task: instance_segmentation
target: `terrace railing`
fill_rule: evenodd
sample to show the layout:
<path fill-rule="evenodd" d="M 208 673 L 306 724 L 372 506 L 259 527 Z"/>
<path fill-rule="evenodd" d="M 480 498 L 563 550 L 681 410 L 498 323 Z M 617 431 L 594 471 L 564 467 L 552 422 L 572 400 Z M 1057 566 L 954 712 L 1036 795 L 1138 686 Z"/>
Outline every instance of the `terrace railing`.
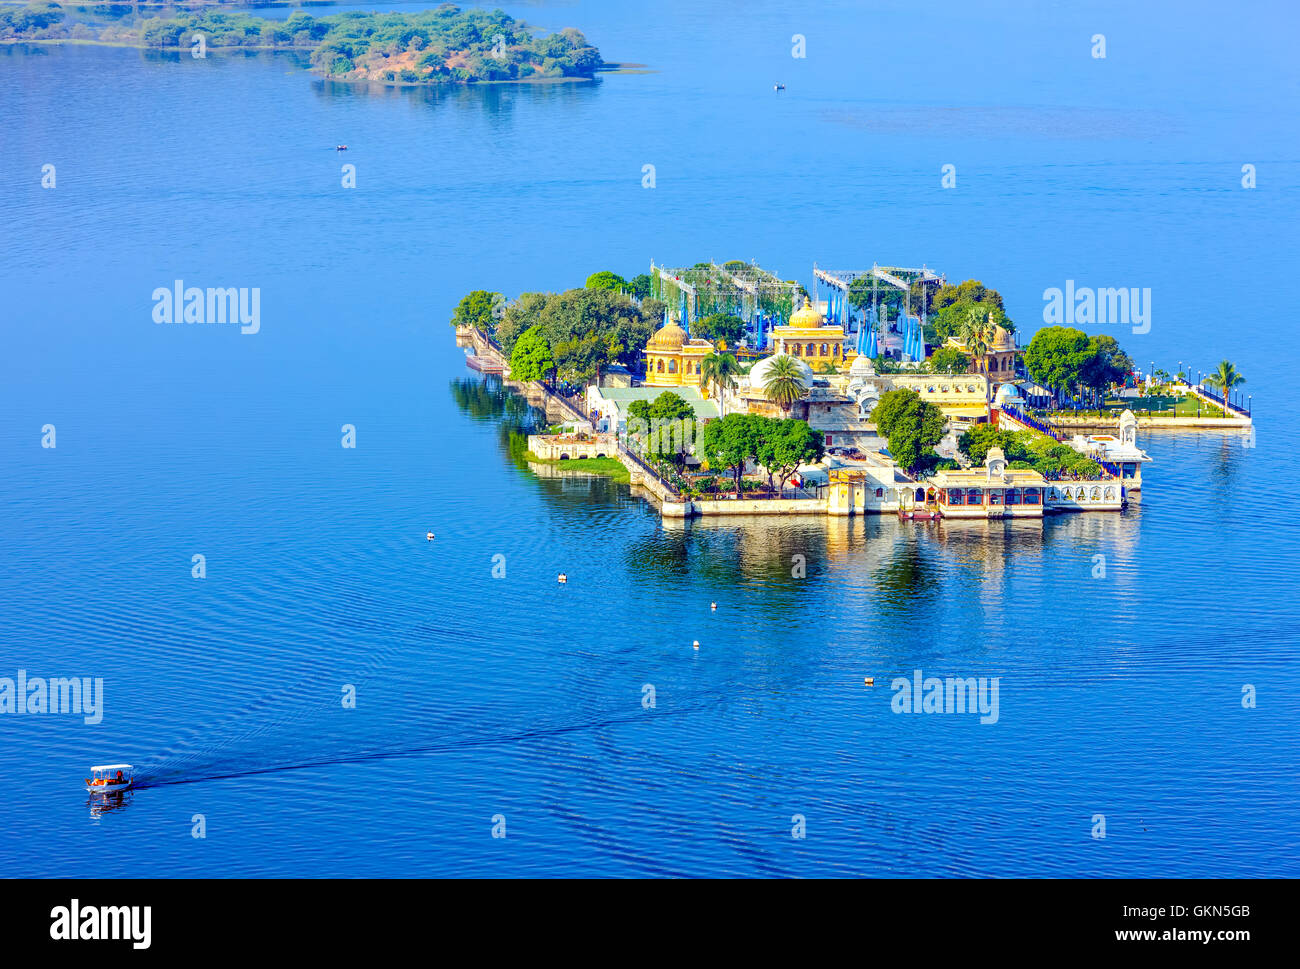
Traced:
<path fill-rule="evenodd" d="M 1029 415 L 1024 413 L 1014 406 L 1005 406 L 1001 409 L 1009 414 L 1016 420 L 1051 437 L 1059 442 L 1064 442 L 1062 434 L 1049 425 Z M 1094 458 L 1110 478 L 1122 478 L 1122 473 L 1119 467 L 1111 462 Z"/>
<path fill-rule="evenodd" d="M 1062 434 L 1049 424 L 1039 420 L 1025 413 L 1013 405 L 1004 405 L 1000 408 L 1004 413 L 1008 413 L 1013 419 L 1042 433 L 1058 441 L 1064 440 Z"/>
<path fill-rule="evenodd" d="M 669 493 L 680 498 L 680 491 L 662 476 L 658 471 L 634 451 L 630 449 L 620 440 L 617 445 L 619 454 L 630 460 L 646 473 L 654 477 Z"/>
<path fill-rule="evenodd" d="M 1251 408 L 1240 406 L 1231 402 L 1225 402 L 1224 398 L 1203 385 L 1192 387 L 1194 393 L 1211 403 L 1222 408 L 1226 415 L 1235 412 L 1240 416 L 1251 417 Z"/>

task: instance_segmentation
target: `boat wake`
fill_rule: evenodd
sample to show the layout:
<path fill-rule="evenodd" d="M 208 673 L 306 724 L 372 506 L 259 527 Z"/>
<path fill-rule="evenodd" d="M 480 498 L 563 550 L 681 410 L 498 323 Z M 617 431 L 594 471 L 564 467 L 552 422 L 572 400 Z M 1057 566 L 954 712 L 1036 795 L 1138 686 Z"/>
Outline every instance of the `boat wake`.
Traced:
<path fill-rule="evenodd" d="M 676 706 L 671 710 L 640 710 L 620 716 L 598 716 L 583 721 L 516 729 L 477 729 L 458 737 L 445 735 L 423 741 L 414 736 L 404 743 L 378 745 L 368 748 L 331 751 L 285 751 L 282 756 L 235 749 L 236 741 L 266 734 L 274 725 L 259 726 L 221 746 L 222 753 L 215 749 L 184 755 L 173 755 L 155 765 L 138 768 L 133 788 L 141 789 L 399 759 L 420 757 L 484 747 L 511 745 L 661 718 L 689 715 L 716 705 L 719 698 L 701 696 L 691 703 Z"/>

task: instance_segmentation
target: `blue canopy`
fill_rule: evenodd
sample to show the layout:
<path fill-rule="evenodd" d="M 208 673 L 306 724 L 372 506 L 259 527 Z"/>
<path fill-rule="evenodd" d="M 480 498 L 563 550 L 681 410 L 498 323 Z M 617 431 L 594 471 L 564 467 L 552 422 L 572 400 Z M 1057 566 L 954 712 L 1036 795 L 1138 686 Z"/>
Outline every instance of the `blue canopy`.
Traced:
<path fill-rule="evenodd" d="M 913 360 L 918 362 L 925 359 L 925 347 L 923 330 L 920 318 L 908 315 L 903 310 L 905 322 L 905 334 L 904 353 Z"/>

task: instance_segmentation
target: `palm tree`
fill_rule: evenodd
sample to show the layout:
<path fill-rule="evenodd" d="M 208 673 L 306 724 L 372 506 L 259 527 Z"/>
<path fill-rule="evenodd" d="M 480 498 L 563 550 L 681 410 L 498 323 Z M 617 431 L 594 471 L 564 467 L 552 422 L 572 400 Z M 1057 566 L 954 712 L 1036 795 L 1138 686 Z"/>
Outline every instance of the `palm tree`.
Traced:
<path fill-rule="evenodd" d="M 803 374 L 798 363 L 791 357 L 785 354 L 779 354 L 773 357 L 766 375 L 763 390 L 768 400 L 782 407 L 783 411 L 788 412 L 791 406 L 802 397 L 807 388 Z"/>
<path fill-rule="evenodd" d="M 995 337 L 994 325 L 990 314 L 986 315 L 978 309 L 971 309 L 962 324 L 959 338 L 977 364 L 983 362 Z M 978 372 L 987 372 L 985 368 L 977 367 Z"/>
<path fill-rule="evenodd" d="M 1232 389 L 1246 382 L 1244 377 L 1231 362 L 1225 359 L 1218 365 L 1218 369 L 1205 378 L 1207 383 L 1221 390 L 1225 406 L 1225 417 L 1229 416 L 1226 406 L 1228 402 L 1229 395 Z"/>
<path fill-rule="evenodd" d="M 706 388 L 711 390 L 721 399 L 722 394 L 736 386 L 736 377 L 741 371 L 741 366 L 735 357 L 729 353 L 711 352 L 701 360 L 701 379 Z"/>

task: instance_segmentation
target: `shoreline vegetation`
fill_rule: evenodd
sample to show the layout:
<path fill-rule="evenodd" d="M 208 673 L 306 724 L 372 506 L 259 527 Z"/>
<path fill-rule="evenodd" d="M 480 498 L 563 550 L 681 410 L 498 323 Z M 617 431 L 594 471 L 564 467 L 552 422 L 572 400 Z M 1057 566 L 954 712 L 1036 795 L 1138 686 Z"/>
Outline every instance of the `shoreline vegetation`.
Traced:
<path fill-rule="evenodd" d="M 525 454 L 525 459 L 528 464 L 540 464 L 578 473 L 611 478 L 615 483 L 630 484 L 630 473 L 620 460 L 613 458 L 542 459 L 530 451 Z"/>
<path fill-rule="evenodd" d="M 0 5 L 0 43 L 77 44 L 137 48 L 162 52 L 285 51 L 309 54 L 312 70 L 328 79 L 416 85 L 592 80 L 597 71 L 637 68 L 643 65 L 606 64 L 581 32 L 571 27 L 538 37 L 529 26 L 499 10 L 463 9 L 449 3 L 414 13 L 351 12 L 316 17 L 297 11 L 285 20 L 260 18 L 203 3 L 200 10 L 179 12 L 169 6 L 166 17 L 141 15 L 134 4 L 96 4 L 42 3 L 19 6 Z"/>

